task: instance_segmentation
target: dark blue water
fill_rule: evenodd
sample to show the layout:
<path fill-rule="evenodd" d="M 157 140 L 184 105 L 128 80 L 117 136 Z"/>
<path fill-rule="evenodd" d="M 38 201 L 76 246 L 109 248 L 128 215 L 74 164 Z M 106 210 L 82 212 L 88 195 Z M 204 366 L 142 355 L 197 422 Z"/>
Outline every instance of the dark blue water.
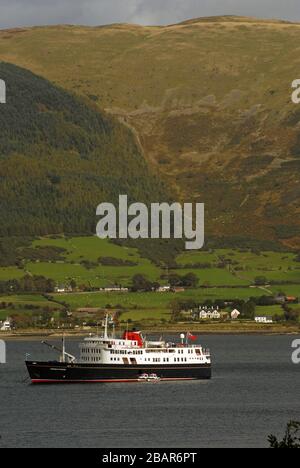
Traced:
<path fill-rule="evenodd" d="M 174 383 L 73 385 L 65 386 L 32 386 L 21 382 L 27 376 L 23 363 L 26 351 L 35 359 L 48 359 L 56 356 L 37 342 L 7 342 L 8 365 L 0 366 L 0 447 L 96 447 L 100 448 L 135 447 L 155 448 L 164 447 L 267 447 L 267 436 L 271 433 L 281 435 L 287 422 L 292 419 L 300 419 L 300 366 L 291 363 L 291 343 L 296 337 L 284 336 L 260 337 L 250 336 L 209 336 L 204 338 L 202 344 L 212 349 L 214 374 L 211 382 L 182 382 Z M 76 353 L 78 342 L 71 341 L 68 347 L 69 351 Z"/>

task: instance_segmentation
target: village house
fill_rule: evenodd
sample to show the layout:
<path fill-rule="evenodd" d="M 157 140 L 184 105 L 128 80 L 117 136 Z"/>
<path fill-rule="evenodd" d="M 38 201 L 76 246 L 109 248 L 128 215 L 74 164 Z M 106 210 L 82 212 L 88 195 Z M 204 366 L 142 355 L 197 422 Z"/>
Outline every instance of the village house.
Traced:
<path fill-rule="evenodd" d="M 58 293 L 62 293 L 73 292 L 72 287 L 68 285 L 69 286 L 63 285 L 62 284 L 55 287 L 55 292 Z"/>
<path fill-rule="evenodd" d="M 12 327 L 12 324 L 10 319 L 8 318 L 7 317 L 6 321 L 2 322 L 0 322 L 0 331 L 11 331 Z"/>
<path fill-rule="evenodd" d="M 216 309 L 203 309 L 199 311 L 199 320 L 204 320 L 208 319 L 212 320 L 216 320 L 221 318 L 221 313 Z"/>
<path fill-rule="evenodd" d="M 171 286 L 170 285 L 166 285 L 164 286 L 159 286 L 157 290 L 157 292 L 161 292 L 162 293 L 166 292 L 170 292 L 171 288 Z"/>
<path fill-rule="evenodd" d="M 231 319 L 233 320 L 237 320 L 241 314 L 237 309 L 234 309 L 231 313 Z"/>
<path fill-rule="evenodd" d="M 259 316 L 255 317 L 255 322 L 258 323 L 270 324 L 273 323 L 273 318 L 269 316 L 270 317 L 266 316 Z"/>

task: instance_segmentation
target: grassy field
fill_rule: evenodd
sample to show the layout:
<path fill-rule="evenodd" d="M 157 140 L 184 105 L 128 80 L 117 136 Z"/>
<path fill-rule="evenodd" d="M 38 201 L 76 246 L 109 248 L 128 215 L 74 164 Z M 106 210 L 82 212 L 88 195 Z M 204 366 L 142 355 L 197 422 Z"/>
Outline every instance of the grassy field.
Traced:
<path fill-rule="evenodd" d="M 165 283 L 159 279 L 162 271 L 147 259 L 140 256 L 136 249 L 124 247 L 120 247 L 106 240 L 101 240 L 95 237 L 58 238 L 54 239 L 48 237 L 34 241 L 32 247 L 46 247 L 46 246 L 63 248 L 66 252 L 62 254 L 65 259 L 63 261 L 47 262 L 36 261 L 36 262 L 25 261 L 23 267 L 19 269 L 14 267 L 4 268 L 0 268 L 0 280 L 18 279 L 22 277 L 26 274 L 35 275 L 41 275 L 54 280 L 59 284 L 68 284 L 71 280 L 75 280 L 79 286 L 83 284 L 94 287 L 103 287 L 118 284 L 125 286 L 129 286 L 132 278 L 137 273 L 145 275 L 152 281 L 159 281 Z M 129 261 L 137 265 L 131 266 L 124 265 L 118 266 L 104 266 L 99 263 L 97 267 L 87 268 L 80 263 L 83 261 L 88 261 L 96 263 L 100 257 L 110 257 L 124 261 Z"/>
<path fill-rule="evenodd" d="M 267 316 L 274 317 L 275 315 L 279 316 L 283 316 L 284 315 L 284 311 L 282 307 L 280 305 L 276 305 L 274 306 L 257 306 L 256 309 L 256 316 Z"/>
<path fill-rule="evenodd" d="M 74 261 L 78 262 L 83 259 L 86 260 L 95 261 L 100 257 L 113 257 L 125 260 L 129 260 L 139 262 L 143 260 L 136 249 L 124 247 L 121 247 L 107 240 L 94 237 L 79 237 L 71 238 L 61 237 L 55 239 L 48 237 L 33 241 L 33 246 L 51 246 L 64 248 L 67 252 L 66 257 L 68 261 Z"/>
<path fill-rule="evenodd" d="M 152 281 L 157 281 L 163 284 L 168 281 L 160 279 L 164 271 L 139 254 L 137 249 L 118 246 L 107 240 L 101 240 L 95 237 L 55 238 L 46 237 L 33 242 L 32 247 L 59 247 L 66 250 L 63 254 L 64 260 L 52 262 L 35 262 L 25 261 L 22 270 L 14 267 L 0 268 L 0 280 L 17 279 L 27 274 L 40 275 L 53 279 L 59 284 L 69 283 L 73 279 L 79 284 L 84 284 L 95 287 L 109 286 L 117 283 L 126 286 L 130 285 L 132 277 L 138 273 L 145 275 Z M 258 255 L 249 251 L 245 252 L 231 249 L 217 249 L 211 251 L 184 252 L 175 259 L 179 268 L 168 272 L 183 275 L 191 272 L 195 273 L 199 280 L 199 285 L 220 286 L 228 287 L 235 286 L 247 287 L 251 285 L 257 276 L 264 276 L 268 282 L 300 282 L 300 264 L 295 261 L 295 253 L 262 252 Z M 118 266 L 103 266 L 97 262 L 100 257 L 111 257 L 123 261 L 134 262 L 135 266 L 122 265 Z M 83 260 L 99 264 L 88 269 L 82 264 Z M 298 285 L 288 284 L 283 287 L 297 293 Z M 282 286 L 272 286 L 272 289 L 281 290 Z M 203 268 L 203 264 L 209 264 L 210 268 Z M 220 268 L 220 263 L 227 266 Z"/>
<path fill-rule="evenodd" d="M 107 240 L 102 240 L 96 237 L 78 237 L 74 238 L 67 238 L 53 239 L 45 238 L 34 242 L 33 246 L 52 246 L 64 248 L 66 250 L 65 259 L 65 263 L 28 263 L 25 268 L 32 274 L 41 274 L 54 280 L 61 283 L 69 282 L 72 278 L 79 284 L 88 284 L 94 287 L 103 287 L 115 284 L 121 284 L 124 286 L 129 286 L 132 276 L 138 273 L 146 275 L 151 281 L 157 281 L 161 273 L 160 269 L 158 268 L 147 259 L 141 257 L 136 249 L 118 246 Z M 93 262 L 97 262 L 100 257 L 110 257 L 126 261 L 136 262 L 136 266 L 106 266 L 100 265 L 96 268 L 88 269 L 80 264 L 81 261 L 86 260 Z"/>
<path fill-rule="evenodd" d="M 9 267 L 5 268 L 6 267 L 0 267 L 0 281 L 5 281 L 11 279 L 18 279 L 24 276 L 24 270 L 13 267 Z"/>
<path fill-rule="evenodd" d="M 0 302 L 10 303 L 20 307 L 28 305 L 32 305 L 36 306 L 41 307 L 60 308 L 61 307 L 59 304 L 55 304 L 52 302 L 50 302 L 42 296 L 33 294 L 30 294 L 26 295 L 8 295 L 0 296 Z"/>
<path fill-rule="evenodd" d="M 206 283 L 213 286 L 248 286 L 251 284 L 251 280 L 244 279 L 233 275 L 228 269 L 214 268 L 196 269 L 190 268 L 185 269 L 181 269 L 177 272 L 181 275 L 185 275 L 191 272 L 195 273 L 199 280 L 199 284 L 202 285 Z"/>
<path fill-rule="evenodd" d="M 131 278 L 137 273 L 146 275 L 152 281 L 158 280 L 160 271 L 150 264 L 139 264 L 138 266 L 130 267 L 124 266 L 120 267 L 100 266 L 92 269 L 88 269 L 83 266 L 78 264 L 60 263 L 30 263 L 25 266 L 27 271 L 34 275 L 41 275 L 53 279 L 60 284 L 68 284 L 71 280 L 75 280 L 78 285 L 86 284 L 95 287 L 101 287 L 110 286 L 116 284 L 120 284 L 123 286 L 129 286 L 131 282 Z"/>
<path fill-rule="evenodd" d="M 179 293 L 136 293 L 100 292 L 61 294 L 52 294 L 53 300 L 66 303 L 72 311 L 82 307 L 109 307 L 123 310 L 121 320 L 143 321 L 147 320 L 154 321 L 169 320 L 173 301 L 178 300 L 192 300 L 200 304 L 207 300 L 223 299 L 228 300 L 247 300 L 251 297 L 276 294 L 280 292 L 298 297 L 300 288 L 298 284 L 273 285 L 266 288 L 252 286 L 256 276 L 263 276 L 272 281 L 300 281 L 300 272 L 299 263 L 295 262 L 295 253 L 261 252 L 259 255 L 253 252 L 228 249 L 217 249 L 212 251 L 184 252 L 175 260 L 180 268 L 168 271 L 182 276 L 190 272 L 195 273 L 199 279 L 199 287 Z M 116 283 L 126 286 L 130 286 L 132 276 L 137 273 L 143 274 L 153 281 L 158 281 L 162 284 L 168 281 L 159 279 L 165 272 L 140 255 L 136 249 L 121 247 L 94 237 L 61 238 L 44 238 L 34 241 L 33 247 L 60 247 L 66 250 L 62 254 L 64 260 L 57 262 L 25 262 L 23 271 L 12 267 L 0 269 L 0 278 L 7 279 L 26 274 L 41 275 L 54 279 L 59 284 L 68 284 L 72 278 L 79 285 L 83 284 L 102 288 Z M 0 301 L 14 304 L 15 310 L 24 310 L 24 313 L 31 313 L 22 308 L 31 305 L 42 308 L 48 307 L 57 308 L 56 302 L 50 302 L 40 295 L 24 294 L 22 295 L 5 295 L 0 297 Z M 108 257 L 135 262 L 136 266 L 98 266 L 87 269 L 80 262 L 84 261 L 96 262 L 101 257 Z M 279 306 L 270 307 L 257 307 L 256 315 L 282 315 L 284 310 Z M 3 308 L 0 315 L 3 320 L 8 313 Z M 203 264 L 209 264 L 212 268 L 203 268 Z M 220 268 L 221 261 L 226 266 Z"/>
<path fill-rule="evenodd" d="M 246 299 L 252 296 L 257 297 L 262 295 L 262 291 L 257 288 L 211 288 L 207 289 L 197 289 L 187 290 L 182 293 L 157 293 L 153 292 L 145 293 L 121 293 L 115 292 L 107 293 L 103 292 L 95 293 L 85 293 L 55 294 L 51 295 L 56 299 L 68 303 L 72 308 L 85 307 L 103 307 L 108 304 L 115 306 L 120 305 L 125 308 L 159 308 L 161 309 L 168 308 L 171 302 L 175 300 L 186 300 L 191 299 L 200 302 L 210 299 L 212 300 L 220 298 L 235 299 Z"/>

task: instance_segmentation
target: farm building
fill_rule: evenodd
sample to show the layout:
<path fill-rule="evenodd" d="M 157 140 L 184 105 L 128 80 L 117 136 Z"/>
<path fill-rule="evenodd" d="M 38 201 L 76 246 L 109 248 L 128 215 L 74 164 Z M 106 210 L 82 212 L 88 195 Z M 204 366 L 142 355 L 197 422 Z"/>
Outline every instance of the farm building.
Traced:
<path fill-rule="evenodd" d="M 77 312 L 82 313 L 92 314 L 95 313 L 103 312 L 103 309 L 99 308 L 87 307 L 82 307 L 84 308 L 79 308 L 78 307 Z"/>
<path fill-rule="evenodd" d="M 185 288 L 183 287 L 173 287 L 172 290 L 172 292 L 178 293 L 186 291 L 185 290 Z"/>
<path fill-rule="evenodd" d="M 296 303 L 298 300 L 298 298 L 294 296 L 286 296 L 285 298 L 286 302 L 291 303 Z"/>

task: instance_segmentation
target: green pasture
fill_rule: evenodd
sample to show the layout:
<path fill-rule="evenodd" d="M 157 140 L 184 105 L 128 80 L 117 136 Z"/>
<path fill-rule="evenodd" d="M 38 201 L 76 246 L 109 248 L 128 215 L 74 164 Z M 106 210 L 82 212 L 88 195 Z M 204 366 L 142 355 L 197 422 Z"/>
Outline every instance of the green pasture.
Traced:
<path fill-rule="evenodd" d="M 138 321 L 151 320 L 156 321 L 165 320 L 169 321 L 171 316 L 171 314 L 169 310 L 165 309 L 144 309 L 142 310 L 133 310 L 122 313 L 120 319 L 121 321 L 125 321 L 130 320 L 138 322 Z"/>
<path fill-rule="evenodd" d="M 199 288 L 197 289 L 187 290 L 181 293 L 160 293 L 156 292 L 140 293 L 126 293 L 114 292 L 108 293 L 102 292 L 88 293 L 54 294 L 51 296 L 57 300 L 65 302 L 73 309 L 84 307 L 104 307 L 109 304 L 113 307 L 120 306 L 126 309 L 169 309 L 173 301 L 178 300 L 186 300 L 190 299 L 199 302 L 205 301 L 207 299 L 215 300 L 220 298 L 229 300 L 242 299 L 247 299 L 251 297 L 257 297 L 262 295 L 262 291 L 258 288 Z"/>
<path fill-rule="evenodd" d="M 110 286 L 116 284 L 121 284 L 124 286 L 130 286 L 132 277 L 136 274 L 145 274 L 150 280 L 155 281 L 159 279 L 160 275 L 160 270 L 149 262 L 149 263 L 140 264 L 137 266 L 98 266 L 95 268 L 88 269 L 79 264 L 61 263 L 42 263 L 28 263 L 26 267 L 27 271 L 33 275 L 41 275 L 54 280 L 58 283 L 66 284 L 73 280 L 75 280 L 78 285 L 85 284 L 95 287 L 101 287 Z"/>
<path fill-rule="evenodd" d="M 20 279 L 21 278 L 25 275 L 24 270 L 16 268 L 17 267 L 1 267 L 0 270 L 0 281 L 4 281 L 16 279 Z"/>
<path fill-rule="evenodd" d="M 257 306 L 256 308 L 255 315 L 258 316 L 267 316 L 274 317 L 275 315 L 282 316 L 284 315 L 284 311 L 282 307 L 279 305 L 275 305 L 273 306 Z"/>
<path fill-rule="evenodd" d="M 251 281 L 243 278 L 240 278 L 234 275 L 227 269 L 214 268 L 204 269 L 194 269 L 183 269 L 174 271 L 174 273 L 178 273 L 181 275 L 185 275 L 192 272 L 198 277 L 199 281 L 199 286 L 203 286 L 205 283 L 209 283 L 210 286 L 249 286 L 251 283 Z"/>
<path fill-rule="evenodd" d="M 55 238 L 48 237 L 42 238 L 33 242 L 33 246 L 48 246 L 64 248 L 67 251 L 66 256 L 67 261 L 73 261 L 78 262 L 81 260 L 97 261 L 98 257 L 111 257 L 138 262 L 143 260 L 136 249 L 116 245 L 106 239 L 100 239 L 96 236 L 92 237 L 79 237 L 71 238 L 65 237 Z"/>
<path fill-rule="evenodd" d="M 33 305 L 39 307 L 43 307 L 58 308 L 63 307 L 58 304 L 49 301 L 42 296 L 40 295 L 29 294 L 27 295 L 8 295 L 0 296 L 0 303 L 10 303 L 16 306 L 20 307 L 29 305 Z"/>

